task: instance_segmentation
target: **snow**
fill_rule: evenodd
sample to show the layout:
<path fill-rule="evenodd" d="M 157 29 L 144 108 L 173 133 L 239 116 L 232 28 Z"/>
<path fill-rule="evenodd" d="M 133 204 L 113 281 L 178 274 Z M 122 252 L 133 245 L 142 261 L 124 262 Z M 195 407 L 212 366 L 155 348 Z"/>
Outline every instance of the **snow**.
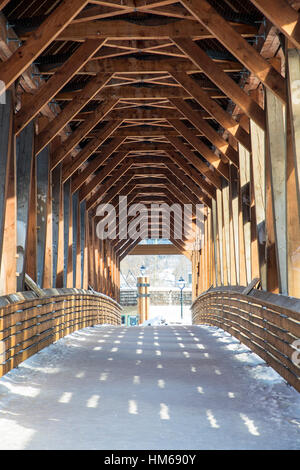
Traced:
<path fill-rule="evenodd" d="M 219 328 L 208 326 L 179 325 L 174 322 L 168 326 L 154 324 L 161 319 L 178 320 L 178 312 L 155 309 L 151 314 L 152 327 L 123 327 L 101 326 L 91 327 L 72 334 L 43 350 L 0 379 L 0 449 L 164 449 L 300 449 L 300 395 L 260 358 L 237 340 Z"/>

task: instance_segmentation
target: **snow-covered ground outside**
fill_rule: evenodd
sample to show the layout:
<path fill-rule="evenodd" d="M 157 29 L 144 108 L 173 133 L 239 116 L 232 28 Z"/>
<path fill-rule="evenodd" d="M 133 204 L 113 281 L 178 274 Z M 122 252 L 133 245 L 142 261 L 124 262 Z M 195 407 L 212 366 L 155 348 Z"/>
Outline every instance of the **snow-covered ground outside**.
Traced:
<path fill-rule="evenodd" d="M 176 325 L 176 320 L 172 326 L 114 327 L 105 325 L 88 328 L 72 334 L 45 349 L 0 379 L 0 449 L 222 449 L 300 449 L 300 395 L 261 359 L 229 334 L 215 327 L 205 326 Z M 165 310 L 162 314 L 152 309 L 151 318 L 161 317 L 174 321 L 175 312 Z"/>

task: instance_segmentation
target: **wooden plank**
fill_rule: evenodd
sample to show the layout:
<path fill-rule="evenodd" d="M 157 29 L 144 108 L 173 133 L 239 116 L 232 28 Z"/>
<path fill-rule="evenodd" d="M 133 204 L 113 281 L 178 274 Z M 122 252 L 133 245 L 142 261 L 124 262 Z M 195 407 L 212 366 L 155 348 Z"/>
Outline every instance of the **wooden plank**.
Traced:
<path fill-rule="evenodd" d="M 4 230 L 5 215 L 8 178 L 9 161 L 12 141 L 12 122 L 13 117 L 12 96 L 11 90 L 6 93 L 6 102 L 0 105 L 0 130 L 1 128 L 0 137 L 0 206 L 0 265 L 1 265 Z"/>
<path fill-rule="evenodd" d="M 34 61 L 49 45 L 53 41 L 59 36 L 66 27 L 88 3 L 88 0 L 64 0 L 54 11 L 52 14 L 47 17 L 38 29 L 27 38 L 25 44 L 19 47 L 6 62 L 2 63 L 0 69 L 0 79 L 4 84 L 7 90 L 14 82 Z"/>
<path fill-rule="evenodd" d="M 258 253 L 259 257 L 260 276 L 262 288 L 266 291 L 267 285 L 266 260 L 266 193 L 265 195 L 266 187 L 266 174 L 265 161 L 266 157 L 265 150 L 265 141 L 266 137 L 264 132 L 251 120 L 250 122 L 252 146 L 252 159 L 253 179 L 255 203 L 256 222 L 257 230 Z"/>
<path fill-rule="evenodd" d="M 251 178 L 250 169 L 250 154 L 239 144 L 240 171 L 240 185 L 242 206 L 243 224 L 244 245 L 245 253 L 246 267 L 247 285 L 251 279 L 251 215 L 250 206 L 251 202 L 250 185 Z"/>
<path fill-rule="evenodd" d="M 29 124 L 19 135 L 16 140 L 16 174 L 17 196 L 17 270 L 18 273 L 17 286 L 18 291 L 24 291 L 25 270 L 27 249 L 28 226 L 29 212 L 30 194 L 32 170 L 34 139 L 34 128 L 33 124 Z"/>
<path fill-rule="evenodd" d="M 232 268 L 235 273 L 235 278 L 236 282 L 232 282 L 232 285 L 236 284 L 240 284 L 240 251 L 239 228 L 239 194 L 238 177 L 238 173 L 236 169 L 233 165 L 230 165 L 230 193 L 231 215 L 231 221 L 232 253 Z"/>
<path fill-rule="evenodd" d="M 39 287 L 43 287 L 43 277 L 45 261 L 46 226 L 47 208 L 48 183 L 49 165 L 49 149 L 47 146 L 41 153 L 37 155 L 36 160 L 37 189 L 37 283 Z"/>
<path fill-rule="evenodd" d="M 205 0 L 182 0 L 183 5 L 198 19 L 200 23 L 204 25 L 241 63 L 257 77 L 261 80 L 264 85 L 269 89 L 284 103 L 286 102 L 286 93 L 285 80 L 280 73 L 259 54 L 232 26 Z"/>
<path fill-rule="evenodd" d="M 33 158 L 32 169 L 31 181 L 30 192 L 29 211 L 28 228 L 28 237 L 27 244 L 26 263 L 25 272 L 36 284 L 37 280 L 37 187 L 36 164 L 36 158 Z"/>
<path fill-rule="evenodd" d="M 2 249 L 2 253 L 0 279 L 0 291 L 2 295 L 13 293 L 17 291 L 16 258 L 17 234 L 16 213 L 17 209 L 16 190 L 16 158 L 15 143 L 11 133 L 9 135 L 11 142 L 9 146 L 9 153 L 7 161 L 7 187 L 4 214 L 5 212 Z"/>
<path fill-rule="evenodd" d="M 163 25 L 160 24 L 149 27 L 142 25 L 127 22 L 122 20 L 106 21 L 98 21 L 96 20 L 67 26 L 61 34 L 60 33 L 56 40 L 65 41 L 81 41 L 89 38 L 92 39 L 107 38 L 115 40 L 126 40 L 134 39 L 138 40 L 153 39 L 167 39 L 175 37 L 189 36 L 195 39 L 207 39 L 213 37 L 214 34 L 208 32 L 206 28 L 198 24 L 194 21 L 182 20 Z M 251 36 L 257 33 L 257 29 L 252 26 L 236 24 L 231 28 L 246 37 Z M 27 34 L 22 34 L 20 38 L 25 38 Z"/>
<path fill-rule="evenodd" d="M 286 190 L 286 123 L 285 108 L 277 97 L 268 90 L 266 90 L 266 108 L 269 140 L 270 162 L 270 171 L 273 201 L 276 242 L 276 247 L 278 259 L 279 272 L 280 292 L 284 294 L 288 293 L 287 276 L 287 230 L 286 209 L 287 205 Z"/>
<path fill-rule="evenodd" d="M 68 181 L 62 186 L 63 196 L 63 207 L 64 241 L 64 282 L 63 284 L 65 288 L 67 286 L 68 266 L 69 239 L 70 211 L 70 181 Z"/>
<path fill-rule="evenodd" d="M 61 189 L 61 166 L 58 166 L 52 173 L 52 247 L 53 245 L 52 252 L 53 272 L 52 270 L 53 277 L 53 281 L 52 286 L 57 287 L 58 260 L 59 254 L 59 248 L 62 248 L 59 243 L 60 213 Z"/>
<path fill-rule="evenodd" d="M 291 108 L 290 105 L 287 114 L 287 242 L 288 282 L 288 295 L 293 297 L 300 298 L 300 259 L 299 255 L 300 245 L 300 223 L 298 199 L 298 190 L 296 178 L 296 167 L 295 162 L 296 160 L 294 142 L 292 128 L 292 117 Z"/>

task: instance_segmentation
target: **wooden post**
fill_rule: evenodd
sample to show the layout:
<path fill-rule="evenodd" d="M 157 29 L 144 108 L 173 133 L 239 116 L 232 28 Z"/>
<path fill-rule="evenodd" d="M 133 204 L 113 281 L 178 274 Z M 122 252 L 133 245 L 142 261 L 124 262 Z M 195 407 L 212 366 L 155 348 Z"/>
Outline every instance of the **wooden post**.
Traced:
<path fill-rule="evenodd" d="M 47 200 L 48 196 L 49 174 L 49 149 L 46 147 L 36 158 L 37 191 L 37 283 L 39 287 L 43 287 L 43 280 L 45 263 L 46 241 L 47 215 Z"/>
<path fill-rule="evenodd" d="M 251 212 L 250 208 L 251 204 L 251 197 L 250 193 L 251 189 L 250 184 L 251 179 L 250 164 L 250 154 L 243 146 L 239 144 L 240 175 L 240 182 L 241 198 L 243 227 L 244 243 L 245 252 L 246 270 L 246 283 L 251 282 Z"/>
<path fill-rule="evenodd" d="M 287 204 L 286 181 L 286 111 L 285 107 L 279 99 L 270 91 L 266 89 L 266 110 L 267 116 L 268 136 L 270 163 L 270 171 L 273 206 L 274 214 L 275 240 L 275 244 L 277 255 L 279 279 L 279 284 L 280 292 L 284 294 L 288 294 L 287 275 L 287 216 L 286 212 Z"/>
<path fill-rule="evenodd" d="M 10 133 L 10 137 L 12 141 L 9 147 L 9 156 L 7 162 L 8 175 L 5 208 L 4 229 L 3 233 L 2 254 L 0 280 L 0 288 L 2 295 L 16 292 L 17 287 L 16 258 L 17 229 L 16 214 L 17 209 L 16 190 L 16 164 L 15 139 Z"/>
<path fill-rule="evenodd" d="M 6 103 L 0 105 L 0 267 L 2 262 L 3 244 L 5 224 L 6 207 L 9 173 L 11 152 L 13 141 L 12 135 L 13 133 L 12 129 L 13 121 L 12 123 L 13 115 L 12 95 L 11 91 L 7 91 L 6 96 Z M 0 292 L 4 292 L 3 288 Z"/>
<path fill-rule="evenodd" d="M 17 287 L 18 291 L 24 291 L 25 272 L 27 245 L 29 206 L 32 169 L 34 138 L 34 127 L 32 123 L 25 128 L 16 139 L 16 166 L 17 188 L 17 273 L 18 271 Z"/>

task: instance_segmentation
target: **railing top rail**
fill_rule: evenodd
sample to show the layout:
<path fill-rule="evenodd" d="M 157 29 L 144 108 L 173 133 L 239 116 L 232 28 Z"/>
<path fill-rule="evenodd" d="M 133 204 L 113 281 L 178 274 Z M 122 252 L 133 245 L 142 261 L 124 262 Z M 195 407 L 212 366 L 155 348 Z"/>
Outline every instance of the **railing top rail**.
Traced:
<path fill-rule="evenodd" d="M 57 297 L 58 298 L 65 296 L 84 295 L 93 296 L 107 300 L 122 310 L 121 305 L 116 301 L 110 297 L 104 294 L 94 291 L 81 289 L 71 288 L 58 288 L 56 289 L 42 289 L 43 295 L 39 297 L 39 296 L 32 291 L 28 291 L 10 294 L 5 296 L 0 296 L 0 308 L 19 303 L 21 304 L 26 302 L 40 299 L 41 300 L 49 299 Z"/>
<path fill-rule="evenodd" d="M 289 313 L 296 314 L 300 316 L 300 299 L 295 298 L 286 296 L 281 294 L 275 294 L 260 290 L 254 289 L 247 295 L 242 293 L 246 286 L 225 286 L 223 287 L 219 287 L 211 288 L 207 291 L 199 295 L 194 301 L 191 308 L 193 308 L 203 297 L 220 293 L 221 294 L 227 296 L 237 296 L 240 300 L 244 300 L 250 302 L 256 303 L 271 309 L 280 313 L 284 313 L 288 315 Z"/>

